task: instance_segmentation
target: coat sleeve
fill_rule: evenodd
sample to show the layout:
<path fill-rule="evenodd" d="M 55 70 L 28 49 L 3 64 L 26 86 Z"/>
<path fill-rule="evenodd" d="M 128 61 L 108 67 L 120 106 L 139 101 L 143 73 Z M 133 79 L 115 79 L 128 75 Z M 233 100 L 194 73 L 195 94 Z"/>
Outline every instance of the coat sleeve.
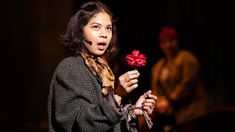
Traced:
<path fill-rule="evenodd" d="M 181 76 L 182 76 L 180 81 L 176 84 L 175 89 L 170 95 L 170 96 L 174 101 L 178 102 L 182 100 L 188 96 L 196 90 L 194 89 L 198 80 L 199 68 L 199 63 L 195 57 L 190 53 L 186 53 L 188 52 L 182 54 L 179 60 L 180 60 L 179 62 L 181 66 Z"/>
<path fill-rule="evenodd" d="M 161 98 L 165 95 L 160 91 L 158 86 L 159 78 L 162 66 L 164 62 L 162 58 L 161 60 L 154 65 L 151 70 L 151 87 L 152 93 L 158 97 L 159 99 L 159 97 Z"/>
<path fill-rule="evenodd" d="M 103 101 L 102 103 L 101 93 L 99 93 L 97 89 L 101 87 L 100 86 L 95 79 L 84 65 L 79 65 L 79 63 L 74 63 L 75 59 L 67 59 L 58 66 L 53 78 L 51 84 L 48 103 L 49 113 L 49 131 L 53 132 L 54 131 L 64 131 L 68 132 L 77 131 L 107 131 L 111 129 L 114 124 L 118 123 L 119 119 L 108 107 Z"/>

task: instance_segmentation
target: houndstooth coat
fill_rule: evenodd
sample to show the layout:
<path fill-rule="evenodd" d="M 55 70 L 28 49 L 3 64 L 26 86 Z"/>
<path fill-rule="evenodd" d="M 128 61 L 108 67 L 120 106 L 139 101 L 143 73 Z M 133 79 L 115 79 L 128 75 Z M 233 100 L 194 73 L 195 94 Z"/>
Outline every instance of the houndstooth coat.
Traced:
<path fill-rule="evenodd" d="M 108 101 L 103 97 L 101 90 L 101 85 L 97 78 L 90 72 L 88 68 L 84 63 L 83 58 L 79 55 L 75 57 L 70 57 L 66 58 L 60 62 L 55 71 L 51 82 L 48 99 L 48 114 L 49 128 L 49 132 L 91 132 L 95 131 L 97 132 L 115 131 L 119 132 L 124 130 L 128 126 L 125 120 L 124 121 L 120 120 L 120 115 L 115 112 Z M 131 130 L 137 131 L 135 128 Z"/>

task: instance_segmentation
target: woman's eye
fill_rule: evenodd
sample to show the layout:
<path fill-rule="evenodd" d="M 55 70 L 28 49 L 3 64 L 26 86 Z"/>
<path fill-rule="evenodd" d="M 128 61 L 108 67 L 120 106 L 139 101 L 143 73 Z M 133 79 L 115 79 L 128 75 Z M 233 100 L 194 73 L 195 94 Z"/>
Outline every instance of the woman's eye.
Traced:
<path fill-rule="evenodd" d="M 112 31 L 112 27 L 107 27 L 107 31 Z"/>
<path fill-rule="evenodd" d="M 92 29 L 97 30 L 99 29 L 99 26 L 93 26 Z"/>

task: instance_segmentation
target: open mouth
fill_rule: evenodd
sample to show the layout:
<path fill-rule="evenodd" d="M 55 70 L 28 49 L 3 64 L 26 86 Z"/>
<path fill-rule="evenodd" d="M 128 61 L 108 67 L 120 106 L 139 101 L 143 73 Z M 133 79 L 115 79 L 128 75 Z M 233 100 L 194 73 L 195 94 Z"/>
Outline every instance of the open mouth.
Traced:
<path fill-rule="evenodd" d="M 104 50 L 106 47 L 106 43 L 97 43 L 97 46 L 99 50 Z"/>

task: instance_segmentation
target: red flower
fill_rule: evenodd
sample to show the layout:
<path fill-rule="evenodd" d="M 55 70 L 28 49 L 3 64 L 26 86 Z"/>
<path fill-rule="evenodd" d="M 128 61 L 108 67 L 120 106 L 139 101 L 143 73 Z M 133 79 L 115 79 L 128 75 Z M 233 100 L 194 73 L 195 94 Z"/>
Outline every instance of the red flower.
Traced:
<path fill-rule="evenodd" d="M 146 56 L 144 54 L 140 54 L 139 50 L 134 50 L 133 49 L 132 54 L 128 54 L 125 58 L 125 60 L 126 60 L 128 65 L 132 67 L 140 67 L 145 66 L 146 62 Z"/>

